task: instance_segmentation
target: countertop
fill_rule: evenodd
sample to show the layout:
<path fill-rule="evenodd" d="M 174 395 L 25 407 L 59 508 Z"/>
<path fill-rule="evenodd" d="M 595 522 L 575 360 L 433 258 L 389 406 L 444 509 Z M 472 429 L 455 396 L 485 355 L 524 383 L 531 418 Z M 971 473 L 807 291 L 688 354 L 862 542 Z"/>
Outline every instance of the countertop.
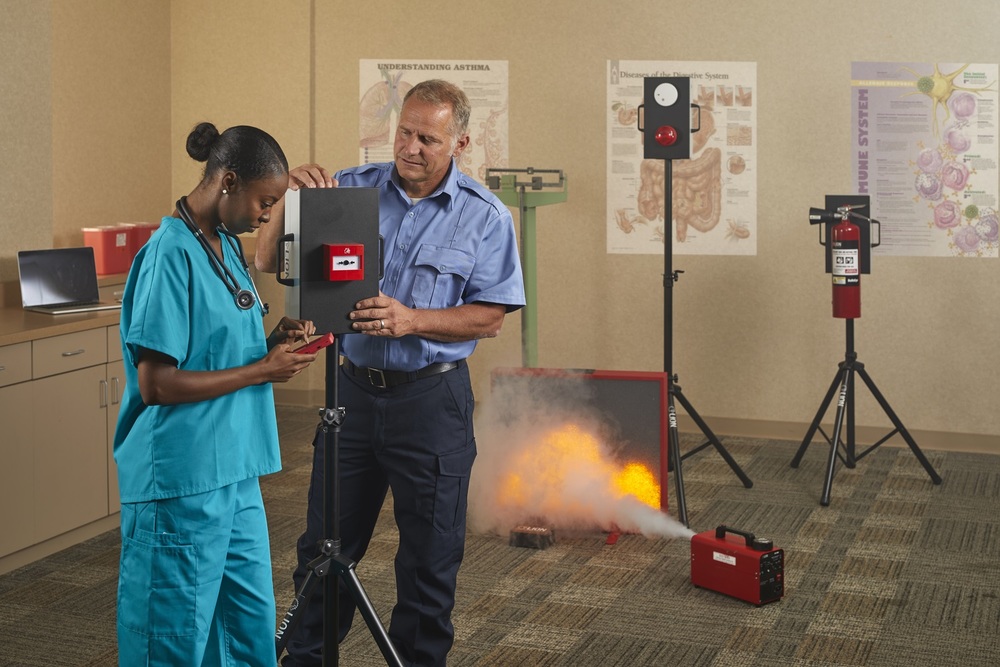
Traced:
<path fill-rule="evenodd" d="M 100 311 L 80 314 L 53 315 L 23 310 L 20 304 L 19 296 L 15 299 L 9 290 L 5 290 L 7 297 L 0 306 L 0 346 L 10 345 L 43 338 L 108 326 L 116 326 L 119 322 L 119 310 Z M 121 290 L 126 276 L 122 275 L 99 276 L 101 299 L 112 300 L 115 292 Z"/>

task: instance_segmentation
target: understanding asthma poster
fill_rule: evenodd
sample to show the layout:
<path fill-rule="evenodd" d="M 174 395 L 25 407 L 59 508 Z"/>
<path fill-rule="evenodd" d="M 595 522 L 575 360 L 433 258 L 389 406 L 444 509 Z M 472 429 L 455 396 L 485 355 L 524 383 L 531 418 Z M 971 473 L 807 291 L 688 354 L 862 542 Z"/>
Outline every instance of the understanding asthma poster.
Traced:
<path fill-rule="evenodd" d="M 387 162 L 394 160 L 393 144 L 398 117 L 405 94 L 414 84 L 430 79 L 443 79 L 459 86 L 469 99 L 472 108 L 469 124 L 470 144 L 458 161 L 459 169 L 484 183 L 487 168 L 507 167 L 509 147 L 508 112 L 508 61 L 450 60 L 365 59 L 360 61 L 359 128 L 360 163 Z"/>
<path fill-rule="evenodd" d="M 873 250 L 876 254 L 902 256 L 998 257 L 998 66 L 962 63 L 888 63 L 856 62 L 852 64 L 852 168 L 854 192 L 871 196 L 871 216 L 881 222 L 881 245 Z"/>
<path fill-rule="evenodd" d="M 757 230 L 757 117 L 756 62 L 688 62 L 608 60 L 606 76 L 607 86 L 606 126 L 607 138 L 607 253 L 628 254 L 663 254 L 667 232 L 672 234 L 671 245 L 674 255 L 755 255 Z M 644 159 L 643 134 L 638 128 L 638 106 L 643 103 L 644 77 L 690 77 L 692 103 L 700 107 L 700 130 L 692 134 L 692 158 L 672 160 L 671 207 L 673 230 L 665 230 L 664 159 Z M 691 127 L 699 127 L 695 119 Z"/>

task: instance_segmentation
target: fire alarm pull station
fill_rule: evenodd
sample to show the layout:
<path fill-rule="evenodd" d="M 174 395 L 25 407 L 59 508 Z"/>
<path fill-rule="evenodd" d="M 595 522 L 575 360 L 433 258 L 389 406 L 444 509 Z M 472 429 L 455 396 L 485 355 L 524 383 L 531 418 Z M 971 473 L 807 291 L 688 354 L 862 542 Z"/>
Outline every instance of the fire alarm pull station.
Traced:
<path fill-rule="evenodd" d="M 781 599 L 784 594 L 784 554 L 782 549 L 775 549 L 771 540 L 757 537 L 750 533 L 719 525 L 716 529 L 694 535 L 691 541 L 691 579 L 694 586 L 711 590 L 749 602 L 758 606 Z"/>
<path fill-rule="evenodd" d="M 364 246 L 360 244 L 324 244 L 324 268 L 328 281 L 351 281 L 364 279 Z"/>
<path fill-rule="evenodd" d="M 378 212 L 378 189 L 372 188 L 339 187 L 335 188 L 306 188 L 288 191 L 285 196 L 285 235 L 278 239 L 276 251 L 279 263 L 278 282 L 290 288 L 286 292 L 286 314 L 291 318 L 312 320 L 318 330 L 338 335 L 352 331 L 349 315 L 358 301 L 378 295 L 382 264 Z"/>

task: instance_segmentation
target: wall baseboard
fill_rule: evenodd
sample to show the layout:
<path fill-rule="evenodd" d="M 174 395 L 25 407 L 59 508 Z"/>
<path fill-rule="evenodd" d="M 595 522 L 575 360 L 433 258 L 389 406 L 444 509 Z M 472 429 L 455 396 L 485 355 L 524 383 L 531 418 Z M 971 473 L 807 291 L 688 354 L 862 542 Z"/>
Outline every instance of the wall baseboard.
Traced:
<path fill-rule="evenodd" d="M 120 516 L 118 512 L 42 542 L 28 547 L 0 558 L 0 574 L 4 574 L 31 563 L 114 529 L 120 525 Z"/>
<path fill-rule="evenodd" d="M 788 440 L 801 443 L 809 427 L 809 423 L 805 423 L 711 417 L 703 417 L 706 424 L 720 439 L 726 436 Z M 1000 435 L 991 435 L 907 429 L 920 450 L 955 451 L 977 453 L 1000 454 Z M 885 436 L 892 430 L 891 423 L 884 427 L 856 426 L 856 448 L 859 453 Z M 684 433 L 700 433 L 699 429 L 691 418 L 683 414 L 678 414 L 678 429 Z M 908 447 L 901 435 L 896 434 L 883 444 L 890 447 Z M 809 447 L 828 447 L 823 435 L 817 432 Z M 832 437 L 833 427 L 832 422 L 822 423 L 823 431 Z"/>
<path fill-rule="evenodd" d="M 703 417 L 706 424 L 720 439 L 726 436 L 759 438 L 802 442 L 810 423 L 740 419 L 716 417 Z M 921 450 L 953 451 L 975 453 L 1000 454 L 1000 435 L 961 433 L 909 429 L 910 434 Z M 324 401 L 324 391 L 319 389 L 307 390 L 275 387 L 274 392 L 277 405 L 316 407 L 322 406 Z M 891 429 L 891 424 L 884 427 L 856 426 L 856 449 L 860 452 L 887 435 Z M 695 434 L 700 432 L 693 420 L 682 412 L 678 412 L 678 430 L 686 434 Z M 883 444 L 892 447 L 907 447 L 906 443 L 898 433 Z M 810 447 L 827 447 L 822 434 L 816 433 Z M 832 422 L 821 424 L 828 435 L 832 435 Z"/>

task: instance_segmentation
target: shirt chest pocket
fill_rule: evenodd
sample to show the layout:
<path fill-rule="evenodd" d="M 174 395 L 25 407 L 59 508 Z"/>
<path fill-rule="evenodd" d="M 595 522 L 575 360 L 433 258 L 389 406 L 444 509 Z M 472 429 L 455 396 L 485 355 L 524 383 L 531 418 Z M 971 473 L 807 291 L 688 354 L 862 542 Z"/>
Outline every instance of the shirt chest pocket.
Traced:
<path fill-rule="evenodd" d="M 472 255 L 462 250 L 423 244 L 419 250 L 415 262 L 415 276 L 411 295 L 415 308 L 443 308 L 459 305 L 467 282 L 471 274 L 475 261 Z"/>

